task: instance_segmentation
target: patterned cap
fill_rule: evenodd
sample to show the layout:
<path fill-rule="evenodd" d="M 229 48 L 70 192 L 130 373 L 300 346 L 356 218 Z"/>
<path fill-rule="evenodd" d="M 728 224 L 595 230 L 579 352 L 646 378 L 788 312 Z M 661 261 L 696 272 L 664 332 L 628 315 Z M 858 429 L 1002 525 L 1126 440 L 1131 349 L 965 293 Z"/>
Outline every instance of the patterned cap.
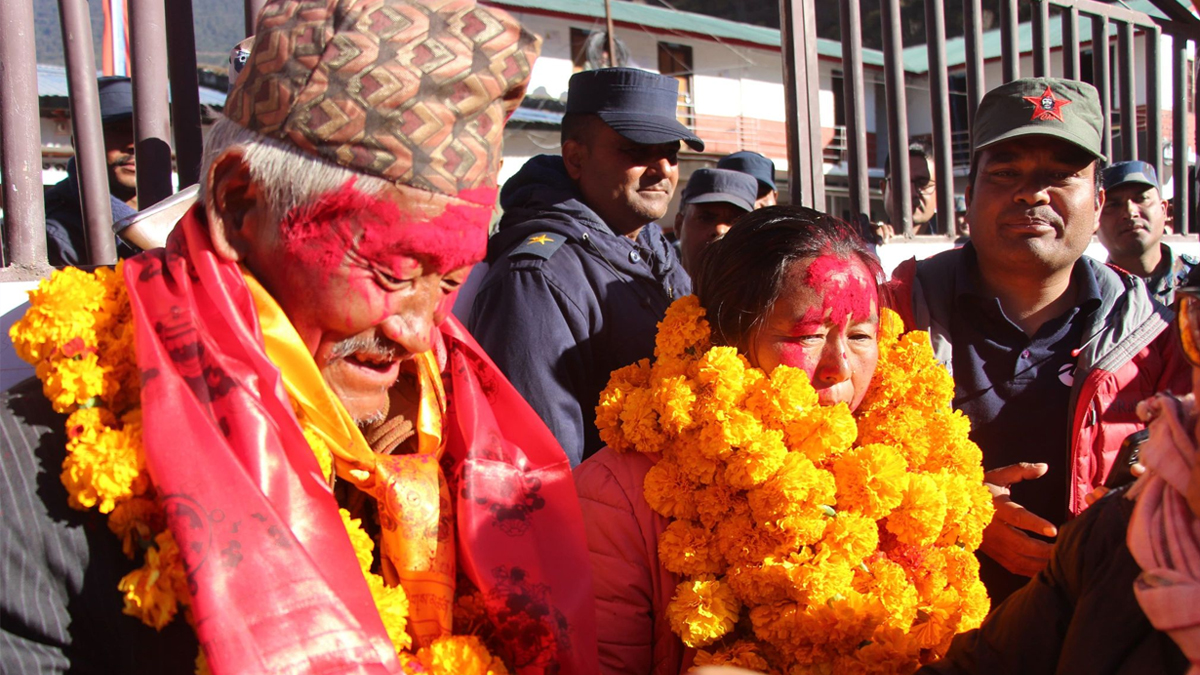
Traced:
<path fill-rule="evenodd" d="M 1103 115 L 1097 91 L 1092 85 L 1079 81 L 1057 78 L 1040 77 L 1014 80 L 989 91 L 979 104 L 972 127 L 972 153 L 977 152 L 991 145 L 1014 138 L 1033 135 L 1056 137 L 1073 144 L 1099 159 L 1104 159 L 1101 138 L 1103 130 Z"/>
<path fill-rule="evenodd" d="M 261 10 L 250 59 L 229 95 L 225 115 L 249 130 L 285 141 L 342 166 L 396 183 L 450 196 L 468 191 L 487 204 L 494 198 L 504 123 L 521 101 L 541 42 L 503 11 L 479 6 L 472 0 L 269 0 Z"/>

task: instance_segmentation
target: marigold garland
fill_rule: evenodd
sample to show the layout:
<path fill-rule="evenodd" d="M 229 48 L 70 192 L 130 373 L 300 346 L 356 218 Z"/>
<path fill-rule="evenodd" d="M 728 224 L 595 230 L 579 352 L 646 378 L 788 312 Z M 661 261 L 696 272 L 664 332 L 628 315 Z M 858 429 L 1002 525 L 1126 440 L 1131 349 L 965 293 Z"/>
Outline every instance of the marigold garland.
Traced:
<path fill-rule="evenodd" d="M 141 433 L 140 376 L 136 363 L 133 320 L 122 273 L 122 262 L 114 268 L 99 268 L 92 273 L 73 268 L 58 270 L 29 293 L 31 308 L 8 332 L 18 355 L 35 367 L 45 395 L 57 412 L 67 414 L 67 454 L 61 475 L 71 506 L 82 511 L 95 508 L 108 516 L 108 526 L 122 541 L 124 553 L 131 559 L 142 559 L 143 565 L 120 580 L 117 588 L 124 596 L 124 612 L 160 630 L 191 603 L 184 566 L 177 544 L 166 524 L 144 461 Z M 402 586 L 387 586 L 382 577 L 372 572 L 374 542 L 348 511 L 340 509 L 341 517 L 385 627 L 407 673 L 507 675 L 505 665 L 474 636 L 448 635 L 413 653 L 411 636 L 407 633 L 408 599 Z M 332 453 L 294 406 L 306 437 L 327 480 L 333 473 Z M 196 673 L 208 673 L 208 663 L 202 650 L 196 660 Z"/>
<path fill-rule="evenodd" d="M 994 510 L 984 485 L 980 450 L 968 439 L 969 422 L 951 407 L 953 381 L 935 359 L 926 332 L 902 333 L 900 317 L 886 309 L 881 313 L 878 366 L 865 400 L 853 415 L 845 403 L 823 408 L 804 371 L 782 365 L 769 374 L 755 368 L 732 347 L 712 346 L 705 312 L 693 295 L 675 301 L 660 324 L 653 364 L 647 359 L 614 372 L 595 412 L 602 439 L 615 450 L 662 454 L 642 485 L 648 505 L 671 521 L 659 540 L 659 558 L 666 569 L 683 577 L 665 613 L 673 630 L 688 647 L 700 648 L 694 664 L 733 665 L 769 673 L 845 672 L 906 674 L 944 654 L 954 634 L 978 626 L 990 606 L 973 553 Z"/>

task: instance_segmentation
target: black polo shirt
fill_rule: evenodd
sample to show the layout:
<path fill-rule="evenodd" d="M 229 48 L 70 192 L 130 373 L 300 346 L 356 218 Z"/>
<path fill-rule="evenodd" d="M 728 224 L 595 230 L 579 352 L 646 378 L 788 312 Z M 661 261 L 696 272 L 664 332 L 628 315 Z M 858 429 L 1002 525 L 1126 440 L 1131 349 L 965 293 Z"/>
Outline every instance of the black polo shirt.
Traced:
<path fill-rule="evenodd" d="M 954 405 L 972 420 L 971 438 L 981 447 L 986 471 L 1021 462 L 1045 462 L 1050 468 L 1045 476 L 1011 486 L 1012 500 L 1058 526 L 1067 521 L 1071 425 L 1069 406 L 1076 362 L 1074 351 L 1088 339 L 1084 334 L 1089 317 L 1101 304 L 1100 289 L 1084 262 L 1075 263 L 1071 282 L 1078 294 L 1076 305 L 1042 325 L 1032 338 L 1006 316 L 998 300 L 985 292 L 978 278 L 977 255 L 968 243 L 956 271 L 956 291 L 950 328 L 955 386 Z M 981 555 L 981 576 L 996 604 L 1028 579 L 1010 574 L 986 555 Z"/>

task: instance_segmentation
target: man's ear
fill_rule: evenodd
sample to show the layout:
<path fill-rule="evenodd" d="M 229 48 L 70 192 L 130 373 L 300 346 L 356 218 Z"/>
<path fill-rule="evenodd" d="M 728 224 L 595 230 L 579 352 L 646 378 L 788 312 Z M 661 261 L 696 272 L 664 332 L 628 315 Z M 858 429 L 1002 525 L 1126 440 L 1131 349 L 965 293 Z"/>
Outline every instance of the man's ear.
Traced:
<path fill-rule="evenodd" d="M 587 149 L 586 145 L 576 140 L 568 139 L 562 143 L 562 156 L 566 170 L 572 180 L 578 181 L 582 173 L 582 167 L 587 158 Z"/>
<path fill-rule="evenodd" d="M 1106 191 L 1102 188 L 1097 191 L 1093 233 L 1094 234 L 1099 230 L 1102 213 L 1106 199 Z"/>
<path fill-rule="evenodd" d="M 243 261 L 249 252 L 251 239 L 256 233 L 266 215 L 265 205 L 261 202 L 259 187 L 252 177 L 241 148 L 232 148 L 225 151 L 212 163 L 206 176 L 208 197 L 205 206 L 211 239 L 216 253 L 226 260 L 234 262 Z"/>
<path fill-rule="evenodd" d="M 681 205 L 675 216 L 674 221 L 673 232 L 676 238 L 679 239 L 682 231 L 684 216 L 684 212 L 688 206 L 685 205 Z"/>

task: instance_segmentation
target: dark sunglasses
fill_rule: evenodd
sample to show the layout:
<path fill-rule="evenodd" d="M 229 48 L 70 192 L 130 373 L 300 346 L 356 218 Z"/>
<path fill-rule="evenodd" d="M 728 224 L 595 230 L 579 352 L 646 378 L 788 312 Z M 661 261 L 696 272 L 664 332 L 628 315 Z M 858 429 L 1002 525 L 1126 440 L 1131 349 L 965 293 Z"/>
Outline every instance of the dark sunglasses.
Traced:
<path fill-rule="evenodd" d="M 1184 287 L 1175 290 L 1177 313 L 1175 324 L 1180 345 L 1187 361 L 1194 367 L 1200 367 L 1200 287 Z"/>

